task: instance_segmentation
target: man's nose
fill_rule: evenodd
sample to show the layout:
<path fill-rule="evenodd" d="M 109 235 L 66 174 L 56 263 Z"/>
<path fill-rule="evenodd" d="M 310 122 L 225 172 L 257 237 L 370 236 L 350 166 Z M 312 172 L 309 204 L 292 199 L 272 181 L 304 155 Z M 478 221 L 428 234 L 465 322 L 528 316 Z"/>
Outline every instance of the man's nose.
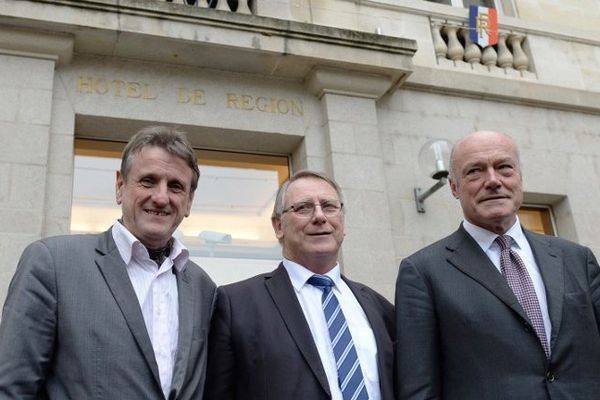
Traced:
<path fill-rule="evenodd" d="M 152 197 L 152 199 L 156 204 L 161 205 L 167 204 L 169 200 L 168 193 L 168 188 L 166 183 L 161 183 L 157 185 L 156 185 L 153 192 Z"/>
<path fill-rule="evenodd" d="M 495 188 L 501 185 L 500 176 L 498 172 L 492 167 L 491 167 L 486 170 L 486 186 L 490 187 Z"/>
<path fill-rule="evenodd" d="M 320 204 L 316 203 L 318 204 L 315 204 L 314 211 L 312 217 L 313 220 L 316 221 L 322 222 L 327 220 L 327 218 L 323 212 L 323 211 Z"/>

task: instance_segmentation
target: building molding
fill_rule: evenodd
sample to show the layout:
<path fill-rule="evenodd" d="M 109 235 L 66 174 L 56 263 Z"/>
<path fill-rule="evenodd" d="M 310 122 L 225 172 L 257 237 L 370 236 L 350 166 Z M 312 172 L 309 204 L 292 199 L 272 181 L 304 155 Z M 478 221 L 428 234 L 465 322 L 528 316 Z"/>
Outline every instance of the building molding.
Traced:
<path fill-rule="evenodd" d="M 591 114 L 600 114 L 600 93 L 566 87 L 543 84 L 538 81 L 530 81 L 523 79 L 507 79 L 502 76 L 483 76 L 457 71 L 450 71 L 437 68 L 431 68 L 415 66 L 414 71 L 402 87 L 409 89 L 488 100 L 497 101 L 570 111 L 581 112 Z"/>
<path fill-rule="evenodd" d="M 17 25 L 22 24 L 34 29 L 69 33 L 75 37 L 75 52 L 187 65 L 302 80 L 316 66 L 326 66 L 386 75 L 397 81 L 410 72 L 412 65 L 412 58 L 417 49 L 415 40 L 363 32 L 196 7 L 157 1 L 129 0 L 25 0 L 17 2 L 0 0 L 0 23 Z M 155 49 L 146 49 L 143 45 L 151 40 Z"/>
<path fill-rule="evenodd" d="M 0 26 L 0 54 L 4 54 L 31 58 L 35 58 L 51 60 L 56 62 L 60 65 L 65 65 L 70 63 L 73 56 L 74 40 L 72 35 L 43 32 L 36 32 L 24 29 L 17 29 L 4 26 Z"/>
<path fill-rule="evenodd" d="M 377 100 L 390 90 L 394 82 L 387 77 L 379 75 L 359 73 L 330 68 L 315 68 L 308 76 L 305 82 L 307 88 L 309 92 L 320 98 L 325 94 L 335 94 L 366 98 Z"/>

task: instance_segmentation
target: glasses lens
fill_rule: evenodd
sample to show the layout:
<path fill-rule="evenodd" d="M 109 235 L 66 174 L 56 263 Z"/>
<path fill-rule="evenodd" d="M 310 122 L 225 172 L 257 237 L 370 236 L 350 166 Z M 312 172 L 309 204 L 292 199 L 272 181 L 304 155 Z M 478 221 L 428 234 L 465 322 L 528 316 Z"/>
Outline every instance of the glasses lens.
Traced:
<path fill-rule="evenodd" d="M 313 215 L 317 206 L 317 205 L 311 202 L 301 202 L 291 205 L 287 210 L 286 208 L 285 212 L 290 211 L 299 216 L 305 217 L 309 217 Z M 318 204 L 323 214 L 328 217 L 332 217 L 338 215 L 342 208 L 342 204 L 338 201 L 325 201 Z"/>
<path fill-rule="evenodd" d="M 292 210 L 297 214 L 303 216 L 309 216 L 313 214 L 314 212 L 315 206 L 313 203 L 309 202 L 301 202 L 303 203 L 298 203 L 292 206 Z"/>

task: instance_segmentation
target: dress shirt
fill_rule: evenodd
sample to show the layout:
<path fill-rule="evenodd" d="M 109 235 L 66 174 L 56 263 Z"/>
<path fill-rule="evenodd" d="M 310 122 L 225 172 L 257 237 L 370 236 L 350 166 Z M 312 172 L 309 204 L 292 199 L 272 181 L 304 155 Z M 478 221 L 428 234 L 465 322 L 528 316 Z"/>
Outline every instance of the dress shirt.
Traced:
<path fill-rule="evenodd" d="M 150 259 L 146 247 L 125 228 L 118 220 L 111 231 L 119 252 L 127 267 L 127 272 L 132 284 L 141 308 L 148 334 L 152 343 L 155 357 L 158 367 L 162 390 L 167 398 L 171 385 L 178 341 L 178 295 L 177 282 L 174 269 L 178 272 L 183 270 L 189 258 L 189 251 L 175 238 L 169 255 L 160 266 Z"/>
<path fill-rule="evenodd" d="M 544 324 L 544 328 L 547 340 L 550 341 L 551 336 L 551 324 L 549 316 L 544 283 L 538 266 L 530 246 L 524 234 L 518 218 L 518 216 L 516 222 L 505 234 L 513 238 L 511 249 L 515 251 L 523 261 L 533 284 L 541 311 Z M 470 234 L 483 250 L 501 274 L 500 258 L 501 248 L 495 241 L 498 236 L 497 234 L 477 226 L 465 220 L 463 224 L 464 229 Z"/>
<path fill-rule="evenodd" d="M 322 290 L 306 282 L 314 273 L 302 266 L 284 258 L 283 264 L 287 271 L 310 329 L 326 374 L 333 400 L 343 400 L 337 377 L 338 376 L 335 357 L 326 321 L 322 307 Z M 333 291 L 337 298 L 348 325 L 356 350 L 370 400 L 381 400 L 377 359 L 377 345 L 369 322 L 361 306 L 348 286 L 341 278 L 339 263 L 334 268 L 325 274 L 334 281 Z"/>

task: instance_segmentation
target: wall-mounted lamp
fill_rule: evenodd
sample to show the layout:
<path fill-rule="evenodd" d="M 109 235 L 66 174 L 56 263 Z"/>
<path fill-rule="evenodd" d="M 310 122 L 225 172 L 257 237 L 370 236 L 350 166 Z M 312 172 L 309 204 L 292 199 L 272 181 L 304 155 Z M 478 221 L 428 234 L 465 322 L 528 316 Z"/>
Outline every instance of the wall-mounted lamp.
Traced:
<path fill-rule="evenodd" d="M 425 213 L 424 200 L 446 184 L 449 171 L 449 162 L 452 145 L 450 142 L 444 139 L 432 139 L 424 144 L 420 149 L 418 158 L 420 169 L 425 172 L 429 176 L 437 181 L 434 185 L 425 191 L 418 187 L 414 189 L 414 195 L 418 213 Z"/>

